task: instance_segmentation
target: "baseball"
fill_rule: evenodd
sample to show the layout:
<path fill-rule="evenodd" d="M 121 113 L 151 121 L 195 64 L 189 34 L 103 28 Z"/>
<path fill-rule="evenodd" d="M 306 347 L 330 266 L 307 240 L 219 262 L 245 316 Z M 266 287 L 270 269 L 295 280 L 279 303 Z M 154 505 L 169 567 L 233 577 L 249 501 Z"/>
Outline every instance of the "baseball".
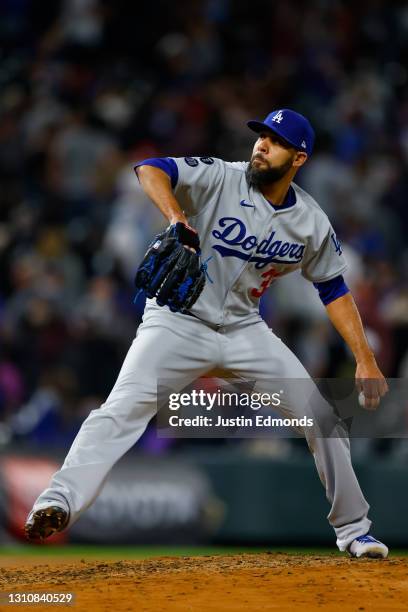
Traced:
<path fill-rule="evenodd" d="M 358 399 L 359 404 L 361 407 L 365 407 L 365 396 L 363 391 L 362 390 L 359 394 Z"/>

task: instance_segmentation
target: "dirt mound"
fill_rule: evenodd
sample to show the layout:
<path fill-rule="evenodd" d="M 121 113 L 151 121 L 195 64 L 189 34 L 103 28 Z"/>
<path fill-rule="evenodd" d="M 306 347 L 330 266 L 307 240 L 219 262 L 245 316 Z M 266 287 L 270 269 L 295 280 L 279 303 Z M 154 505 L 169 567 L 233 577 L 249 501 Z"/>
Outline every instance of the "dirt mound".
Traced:
<path fill-rule="evenodd" d="M 302 610 L 349 611 L 374 611 L 406 610 L 408 606 L 408 561 L 404 558 L 392 558 L 385 560 L 357 560 L 331 555 L 312 556 L 277 553 L 249 554 L 242 555 L 195 557 L 167 557 L 142 561 L 78 561 L 74 564 L 66 562 L 32 564 L 25 562 L 0 569 L 0 591 L 35 592 L 43 591 L 57 593 L 71 591 L 76 595 L 74 610 L 169 612 L 179 611 L 212 612 L 267 610 L 291 611 L 295 609 Z M 18 605 L 18 610 L 51 610 L 52 606 L 38 604 L 28 606 Z"/>

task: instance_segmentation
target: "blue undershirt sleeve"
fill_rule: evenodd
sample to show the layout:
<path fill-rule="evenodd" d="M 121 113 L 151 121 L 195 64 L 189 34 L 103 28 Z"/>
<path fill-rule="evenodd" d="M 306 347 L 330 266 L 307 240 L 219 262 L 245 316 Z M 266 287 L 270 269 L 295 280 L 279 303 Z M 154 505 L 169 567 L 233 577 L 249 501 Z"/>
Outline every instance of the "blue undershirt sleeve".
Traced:
<path fill-rule="evenodd" d="M 346 284 L 342 275 L 339 275 L 334 278 L 330 280 L 316 283 L 313 284 L 319 292 L 319 296 L 321 300 L 325 306 L 333 301 L 349 292 L 349 289 Z"/>
<path fill-rule="evenodd" d="M 171 181 L 171 185 L 174 190 L 178 182 L 178 168 L 176 163 L 173 159 L 169 158 L 149 158 L 137 163 L 134 167 L 135 171 L 140 166 L 145 165 L 149 165 L 158 168 L 162 170 L 170 177 Z"/>

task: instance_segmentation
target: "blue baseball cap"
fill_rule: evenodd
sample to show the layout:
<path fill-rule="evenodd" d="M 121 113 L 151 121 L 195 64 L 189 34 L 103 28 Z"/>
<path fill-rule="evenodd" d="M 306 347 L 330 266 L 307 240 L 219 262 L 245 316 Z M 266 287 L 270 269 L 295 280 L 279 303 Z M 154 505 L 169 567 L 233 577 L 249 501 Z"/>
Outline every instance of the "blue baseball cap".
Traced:
<path fill-rule="evenodd" d="M 314 131 L 309 121 L 302 115 L 290 109 L 281 109 L 272 111 L 263 122 L 255 120 L 248 121 L 247 126 L 252 130 L 258 133 L 266 130 L 270 130 L 274 132 L 295 148 L 308 154 L 311 155 L 313 148 L 315 137 Z"/>

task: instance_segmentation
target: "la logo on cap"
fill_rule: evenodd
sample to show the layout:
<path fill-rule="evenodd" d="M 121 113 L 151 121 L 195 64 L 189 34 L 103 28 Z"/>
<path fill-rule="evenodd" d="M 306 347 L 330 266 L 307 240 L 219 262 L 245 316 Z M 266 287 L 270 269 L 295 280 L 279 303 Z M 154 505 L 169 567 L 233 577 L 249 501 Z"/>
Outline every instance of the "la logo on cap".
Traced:
<path fill-rule="evenodd" d="M 283 113 L 280 109 L 274 116 L 272 119 L 273 122 L 281 123 L 281 122 L 283 119 Z"/>
<path fill-rule="evenodd" d="M 302 147 L 305 148 L 306 148 L 306 142 L 303 140 L 301 144 Z"/>

